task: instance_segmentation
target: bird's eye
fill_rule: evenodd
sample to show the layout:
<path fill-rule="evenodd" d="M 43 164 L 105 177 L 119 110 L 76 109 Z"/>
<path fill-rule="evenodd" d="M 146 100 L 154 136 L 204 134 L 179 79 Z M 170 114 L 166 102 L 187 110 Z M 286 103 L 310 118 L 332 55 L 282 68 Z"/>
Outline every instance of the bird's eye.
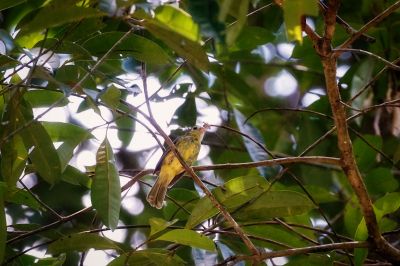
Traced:
<path fill-rule="evenodd" d="M 191 129 L 196 130 L 200 128 L 197 126 L 195 126 Z"/>

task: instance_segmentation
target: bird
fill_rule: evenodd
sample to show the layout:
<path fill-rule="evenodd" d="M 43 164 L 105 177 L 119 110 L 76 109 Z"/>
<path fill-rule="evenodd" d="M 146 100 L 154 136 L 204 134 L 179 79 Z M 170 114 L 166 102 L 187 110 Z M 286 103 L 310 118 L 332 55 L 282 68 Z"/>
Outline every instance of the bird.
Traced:
<path fill-rule="evenodd" d="M 147 200 L 151 206 L 160 209 L 162 208 L 168 187 L 175 183 L 186 171 L 171 149 L 167 149 L 161 157 L 153 173 L 159 173 L 156 181 L 147 196 Z M 177 150 L 187 165 L 191 165 L 197 159 L 200 149 L 202 140 L 206 131 L 210 127 L 205 122 L 203 126 L 194 126 L 184 135 L 176 139 L 175 144 Z"/>

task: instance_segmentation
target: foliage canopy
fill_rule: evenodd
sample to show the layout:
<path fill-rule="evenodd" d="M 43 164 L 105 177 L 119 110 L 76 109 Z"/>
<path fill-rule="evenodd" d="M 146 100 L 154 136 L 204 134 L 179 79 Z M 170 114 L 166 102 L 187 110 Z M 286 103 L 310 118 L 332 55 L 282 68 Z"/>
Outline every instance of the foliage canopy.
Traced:
<path fill-rule="evenodd" d="M 84 262 L 90 254 L 103 254 L 103 265 L 136 265 L 249 264 L 257 262 L 263 264 L 278 257 L 284 265 L 332 265 L 336 262 L 354 265 L 365 263 L 400 263 L 399 236 L 400 98 L 399 53 L 400 1 L 363 0 L 356 3 L 352 1 L 280 0 L 193 0 L 171 1 L 109 0 L 1 0 L 0 8 L 0 206 L 0 262 L 9 265 L 77 265 Z M 145 199 L 153 180 L 152 163 L 164 147 L 174 147 L 166 132 L 175 138 L 183 129 L 204 122 L 214 124 L 203 140 L 203 153 L 198 164 L 169 190 L 166 203 L 162 210 L 151 208 Z"/>

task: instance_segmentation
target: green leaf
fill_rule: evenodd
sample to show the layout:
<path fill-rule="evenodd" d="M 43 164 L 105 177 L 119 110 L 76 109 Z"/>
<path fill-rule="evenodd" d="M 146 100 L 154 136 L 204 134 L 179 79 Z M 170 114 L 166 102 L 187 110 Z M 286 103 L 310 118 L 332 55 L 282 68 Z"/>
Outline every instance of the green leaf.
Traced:
<path fill-rule="evenodd" d="M 304 187 L 307 191 L 317 203 L 327 203 L 340 201 L 338 195 L 327 189 L 319 186 L 313 185 L 305 185 Z M 302 192 L 304 191 L 298 186 L 291 186 L 286 189 L 293 191 Z"/>
<path fill-rule="evenodd" d="M 134 119 L 130 117 L 125 115 L 124 116 L 120 115 L 115 121 L 118 128 L 118 137 L 121 142 L 122 142 L 123 146 L 128 146 L 130 143 L 133 137 L 135 129 L 135 123 Z M 120 110 L 124 110 L 120 106 L 119 108 Z"/>
<path fill-rule="evenodd" d="M 2 182 L 0 182 L 0 263 L 3 263 L 3 260 L 5 256 L 5 252 L 7 236 L 7 232 L 6 215 L 5 210 L 6 212 L 4 201 L 7 187 L 6 183 Z"/>
<path fill-rule="evenodd" d="M 149 219 L 150 229 L 151 227 L 150 235 L 148 236 L 152 236 L 159 232 L 160 232 L 172 225 L 179 221 L 177 220 L 179 219 L 175 219 L 171 221 L 166 221 L 163 219 L 154 217 Z"/>
<path fill-rule="evenodd" d="M 168 193 L 168 195 L 171 200 L 167 199 L 167 204 L 162 210 L 165 218 L 170 220 L 174 218 L 178 218 L 181 222 L 187 220 L 190 214 L 198 200 L 198 195 L 195 191 L 187 189 L 181 188 L 177 188 L 173 187 Z M 184 208 L 183 210 L 182 205 Z"/>
<path fill-rule="evenodd" d="M 79 21 L 85 18 L 96 17 L 100 17 L 105 15 L 105 14 L 93 8 L 72 5 L 68 2 L 60 1 L 52 2 L 39 10 L 35 17 L 24 27 L 23 27 L 18 35 L 18 38 L 27 34 L 43 30 L 49 28 L 62 25 L 69 22 Z"/>
<path fill-rule="evenodd" d="M 24 170 L 27 162 L 28 157 L 28 153 L 25 147 L 21 136 L 17 134 L 17 135 L 13 136 L 10 140 L 4 143 L 0 153 L 2 153 L 1 160 L 1 174 L 6 181 L 8 186 L 12 187 L 16 185 L 16 183 L 20 177 Z"/>
<path fill-rule="evenodd" d="M 333 266 L 334 264 L 332 256 L 328 255 L 316 254 L 307 254 L 306 256 L 296 257 L 291 257 L 289 263 L 285 264 L 285 266 L 296 266 L 301 265 L 314 266 L 318 266 L 322 265 L 327 266 Z"/>
<path fill-rule="evenodd" d="M 127 56 L 131 56 L 138 60 L 151 64 L 167 64 L 170 60 L 169 56 L 165 52 L 159 45 L 152 41 L 136 34 L 131 34 L 119 43 L 111 53 L 117 55 L 121 54 Z M 109 51 L 114 44 L 122 38 L 125 33 L 123 32 L 107 32 L 95 36 L 87 40 L 83 45 L 84 48 L 88 50 L 92 54 L 98 56 L 102 55 Z"/>
<path fill-rule="evenodd" d="M 96 157 L 96 167 L 92 185 L 91 195 L 92 205 L 97 211 L 102 221 L 105 225 L 113 230 L 116 228 L 119 220 L 119 216 L 121 200 L 121 192 L 119 176 L 115 163 L 114 155 L 111 147 L 106 137 L 98 149 Z"/>
<path fill-rule="evenodd" d="M 74 251 L 78 251 L 83 252 L 88 250 L 92 248 L 97 250 L 116 249 L 118 248 L 117 244 L 109 239 L 96 234 L 86 233 L 77 233 L 79 234 L 74 234 L 63 237 L 50 244 L 48 247 L 48 252 L 52 254 L 57 254 Z"/>
<path fill-rule="evenodd" d="M 42 122 L 43 126 L 46 130 L 53 141 L 57 142 L 61 142 L 68 141 L 75 143 L 79 143 L 90 138 L 94 138 L 94 136 L 86 129 L 74 124 L 69 123 L 57 122 Z"/>
<path fill-rule="evenodd" d="M 192 0 L 188 2 L 188 9 L 193 18 L 199 25 L 203 34 L 207 37 L 211 37 L 220 42 L 224 42 L 225 34 L 225 24 L 221 22 L 218 18 L 219 10 L 219 6 L 217 0 L 206 0 L 208 1 L 200 0 Z"/>
<path fill-rule="evenodd" d="M 132 253 L 122 255 L 110 262 L 107 266 L 124 266 L 128 265 L 131 266 L 157 266 L 161 265 L 170 266 L 174 266 L 187 265 L 181 258 L 176 255 L 171 255 L 167 253 L 167 251 L 159 249 L 148 249 L 136 251 Z"/>
<path fill-rule="evenodd" d="M 398 192 L 392 192 L 394 193 L 389 193 L 375 201 L 374 206 L 381 211 L 382 211 L 382 216 L 397 211 L 400 207 L 400 193 Z"/>
<path fill-rule="evenodd" d="M 171 230 L 157 238 L 156 240 L 161 240 L 173 242 L 179 244 L 186 245 L 197 248 L 213 251 L 215 251 L 215 246 L 213 241 L 207 237 L 194 231 L 186 229 L 174 229 L 176 230 Z"/>
<path fill-rule="evenodd" d="M 359 138 L 355 138 L 357 139 L 353 142 L 353 146 L 355 158 L 359 167 L 361 171 L 366 172 L 370 170 L 376 163 L 376 154 L 378 153 L 369 146 L 361 139 Z M 374 146 L 375 148 L 380 149 L 382 148 L 382 140 L 379 136 L 369 135 L 363 135 L 363 138 L 367 140 L 370 144 Z"/>
<path fill-rule="evenodd" d="M 99 96 L 102 101 L 109 107 L 114 110 L 118 107 L 120 100 L 121 95 L 121 91 L 117 88 L 115 86 L 111 86 L 108 88 L 104 90 Z"/>
<path fill-rule="evenodd" d="M 237 38 L 233 45 L 230 49 L 234 51 L 239 50 L 250 50 L 254 49 L 258 46 L 273 41 L 275 37 L 274 37 L 273 33 L 261 27 L 251 26 L 247 26 L 242 30 L 240 34 Z"/>
<path fill-rule="evenodd" d="M 255 220 L 257 221 L 275 217 L 281 217 L 292 216 L 301 214 L 306 213 L 311 210 L 315 208 L 314 204 L 304 195 L 300 193 L 291 191 L 273 191 L 265 192 L 253 202 L 240 210 L 241 211 L 237 213 L 233 216 L 237 219 L 243 221 Z"/>
<path fill-rule="evenodd" d="M 91 184 L 91 180 L 87 175 L 76 168 L 70 165 L 67 165 L 64 171 L 61 176 L 61 180 L 62 180 L 71 184 L 76 185 L 80 185 L 85 187 L 90 188 Z"/>
<path fill-rule="evenodd" d="M 347 202 L 344 213 L 344 220 L 345 228 L 348 234 L 352 236 L 356 234 L 355 233 L 362 218 L 361 210 L 360 210 L 358 201 L 356 196 L 354 194 Z"/>
<path fill-rule="evenodd" d="M 16 204 L 23 205 L 27 206 L 36 210 L 44 210 L 42 206 L 39 203 L 28 191 L 14 187 L 9 187 L 8 192 L 7 190 L 6 200 L 7 202 L 11 202 Z"/>
<path fill-rule="evenodd" d="M 181 9 L 175 7 L 170 5 L 163 5 L 158 7 L 155 11 L 155 18 L 159 23 L 173 31 L 183 36 L 192 41 L 197 42 L 200 40 L 199 29 L 198 25 L 193 21 L 190 15 Z"/>
<path fill-rule="evenodd" d="M 58 142 L 64 142 L 58 147 L 57 151 L 61 163 L 62 171 L 64 171 L 67 166 L 73 155 L 74 149 L 82 142 L 90 138 L 94 137 L 88 130 L 78 126 L 70 123 L 54 122 L 43 122 L 43 125 L 53 141 Z"/>
<path fill-rule="evenodd" d="M 303 247 L 308 246 L 309 242 L 296 236 L 297 234 L 282 227 L 278 225 L 252 225 L 243 227 L 244 232 L 252 236 L 264 238 L 267 236 L 267 238 L 275 241 L 282 244 L 285 244 L 292 247 Z M 282 246 L 271 243 L 264 241 L 260 241 L 252 240 L 256 246 L 264 247 L 275 250 L 275 249 L 282 248 Z M 292 228 L 297 231 L 298 231 L 298 228 Z"/>
<path fill-rule="evenodd" d="M 53 104 L 57 102 L 58 102 L 57 106 L 55 107 L 59 107 L 64 106 L 68 104 L 68 100 L 64 95 L 64 94 L 59 92 L 46 90 L 28 90 L 24 95 L 25 100 L 30 103 L 30 104 L 33 108 L 48 107 Z"/>
<path fill-rule="evenodd" d="M 8 8 L 16 6 L 27 1 L 28 0 L 2 0 L 0 3 L 0 11 L 3 10 L 8 9 Z"/>
<path fill-rule="evenodd" d="M 180 106 L 179 106 L 175 112 L 173 121 L 182 127 L 189 127 L 195 124 L 196 122 L 197 117 L 196 98 L 194 94 L 193 93 L 189 93 L 185 99 L 184 103 Z"/>
<path fill-rule="evenodd" d="M 64 265 L 66 259 L 66 255 L 64 252 L 57 257 L 53 257 L 41 259 L 37 261 L 34 265 L 37 266 L 60 266 Z"/>
<path fill-rule="evenodd" d="M 235 16 L 237 19 L 235 24 L 233 24 L 229 29 L 228 27 L 226 39 L 228 45 L 232 45 L 241 32 L 241 31 L 247 20 L 247 15 L 250 1 L 248 0 L 240 0 L 238 4 L 238 0 L 227 0 L 235 3 L 234 8 L 235 6 L 236 16 Z"/>
<path fill-rule="evenodd" d="M 238 177 L 227 182 L 221 187 L 216 188 L 212 191 L 218 201 L 226 207 L 230 211 L 235 209 L 261 194 L 264 190 L 268 188 L 268 183 L 263 177 L 256 175 L 252 176 L 248 176 Z M 185 227 L 189 229 L 196 226 L 205 220 L 211 218 L 219 212 L 208 197 L 203 197 L 198 202 L 192 212 L 187 222 Z"/>
<path fill-rule="evenodd" d="M 79 44 L 64 40 L 62 41 L 52 38 L 48 38 L 44 41 L 41 41 L 35 44 L 35 47 L 42 47 L 50 50 L 56 53 L 65 54 L 69 54 L 76 60 L 92 60 L 91 55 L 89 52 L 80 45 Z M 74 61 L 77 62 L 79 61 Z"/>
<path fill-rule="evenodd" d="M 250 123 L 245 123 L 245 117 L 241 112 L 234 108 L 234 116 L 237 125 L 240 131 L 250 136 L 254 139 L 259 143 L 265 143 L 265 142 L 260 131 Z M 242 136 L 243 141 L 246 148 L 251 158 L 254 162 L 259 161 L 265 160 L 269 158 L 269 156 L 264 149 L 263 149 L 253 141 L 246 137 Z M 280 167 L 257 167 L 257 171 L 258 170 L 262 176 L 270 177 L 275 175 L 276 173 L 275 169 Z"/>
<path fill-rule="evenodd" d="M 318 2 L 315 0 L 292 0 L 288 1 L 283 1 L 282 6 L 284 13 L 284 18 L 288 39 L 290 41 L 298 41 L 302 43 L 301 17 L 304 15 L 317 16 L 319 11 L 318 6 Z"/>
<path fill-rule="evenodd" d="M 0 70 L 5 70 L 14 67 L 20 63 L 16 60 L 6 55 L 0 55 Z"/>
<path fill-rule="evenodd" d="M 50 137 L 45 129 L 40 122 L 34 122 L 20 132 L 23 139 L 24 143 L 27 150 L 33 149 L 29 154 L 29 158 L 32 160 L 34 167 L 41 177 L 46 181 L 51 184 L 53 184 L 59 180 L 61 173 L 61 168 L 60 159 L 56 150 L 52 142 Z"/>
<path fill-rule="evenodd" d="M 355 240 L 364 241 L 368 238 L 368 232 L 364 218 L 363 217 L 360 223 L 357 228 L 355 236 Z M 366 258 L 368 253 L 368 249 L 364 248 L 356 248 L 354 251 L 354 255 L 355 265 L 358 266 L 362 266 L 365 259 Z"/>
<path fill-rule="evenodd" d="M 378 167 L 380 168 L 375 168 L 368 172 L 364 179 L 366 185 L 369 193 L 374 194 L 376 194 L 390 192 L 396 191 L 399 186 L 399 183 L 394 177 L 390 169 L 386 168 Z"/>
<path fill-rule="evenodd" d="M 208 71 L 209 67 L 209 63 L 207 55 L 204 50 L 202 46 L 198 43 L 190 40 L 183 36 L 171 30 L 164 25 L 155 20 L 146 20 L 144 23 L 145 28 L 153 34 L 157 38 L 161 40 L 180 56 L 188 60 L 192 64 L 198 68 L 204 71 Z"/>

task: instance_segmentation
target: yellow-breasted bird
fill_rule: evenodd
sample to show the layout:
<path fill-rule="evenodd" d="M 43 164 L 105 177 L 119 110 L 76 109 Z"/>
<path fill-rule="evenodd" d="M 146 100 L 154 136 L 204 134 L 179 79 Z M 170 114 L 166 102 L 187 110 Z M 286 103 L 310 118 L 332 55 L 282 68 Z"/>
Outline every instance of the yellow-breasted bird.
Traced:
<path fill-rule="evenodd" d="M 154 172 L 159 172 L 158 178 L 147 196 L 147 200 L 150 205 L 159 209 L 162 207 L 169 185 L 174 183 L 184 174 L 185 170 L 181 163 L 172 151 L 169 148 L 162 156 L 157 165 Z M 175 142 L 175 146 L 185 162 L 190 166 L 197 158 L 199 153 L 203 137 L 209 125 L 205 124 L 202 127 L 198 126 L 193 127 L 191 130 L 184 135 L 178 138 Z"/>

